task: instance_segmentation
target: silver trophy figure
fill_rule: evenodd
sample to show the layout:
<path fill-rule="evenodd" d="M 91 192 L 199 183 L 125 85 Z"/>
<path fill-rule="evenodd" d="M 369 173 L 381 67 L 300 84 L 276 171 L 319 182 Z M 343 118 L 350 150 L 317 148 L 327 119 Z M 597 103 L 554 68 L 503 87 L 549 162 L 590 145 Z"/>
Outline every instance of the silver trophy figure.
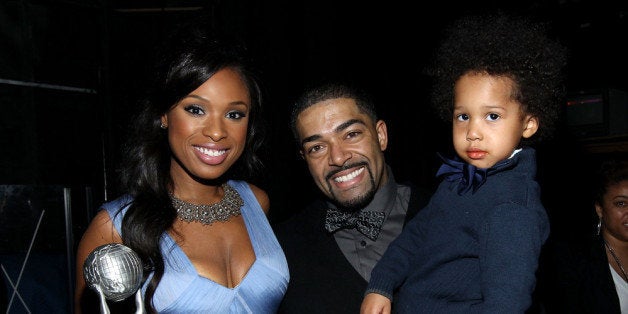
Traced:
<path fill-rule="evenodd" d="M 108 300 L 115 302 L 121 301 L 136 293 L 136 313 L 145 313 L 143 303 L 140 286 L 143 278 L 143 269 L 142 262 L 138 255 L 131 249 L 123 244 L 115 243 L 100 246 L 90 253 L 83 264 L 84 276 L 89 287 L 97 291 L 100 297 L 101 309 L 101 314 L 109 314 L 110 312 L 106 302 Z"/>

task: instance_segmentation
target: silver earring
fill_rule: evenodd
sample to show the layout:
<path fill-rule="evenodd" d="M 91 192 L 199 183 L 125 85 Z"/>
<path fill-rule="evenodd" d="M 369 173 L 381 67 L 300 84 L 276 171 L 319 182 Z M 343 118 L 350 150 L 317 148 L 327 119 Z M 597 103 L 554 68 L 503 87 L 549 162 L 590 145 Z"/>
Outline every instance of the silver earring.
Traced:
<path fill-rule="evenodd" d="M 599 218 L 597 226 L 597 234 L 599 237 L 601 230 L 601 223 L 602 225 L 601 217 L 597 217 Z"/>
<path fill-rule="evenodd" d="M 163 129 L 167 129 L 167 124 L 166 126 L 163 122 L 160 124 L 160 128 Z"/>

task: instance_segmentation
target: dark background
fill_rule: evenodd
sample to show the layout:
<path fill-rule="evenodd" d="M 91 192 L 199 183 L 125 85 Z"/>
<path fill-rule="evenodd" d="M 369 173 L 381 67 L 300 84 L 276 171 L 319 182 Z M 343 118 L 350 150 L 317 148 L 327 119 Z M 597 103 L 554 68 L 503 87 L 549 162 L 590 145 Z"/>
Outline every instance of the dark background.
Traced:
<path fill-rule="evenodd" d="M 626 113 L 628 105 L 626 98 L 608 99 L 608 90 L 628 91 L 627 4 L 588 0 L 509 1 L 424 2 L 314 1 L 232 1 L 30 0 L 2 0 L 0 4 L 0 185 L 53 186 L 71 187 L 73 193 L 71 243 L 77 243 L 94 211 L 103 201 L 119 196 L 115 171 L 120 159 L 119 149 L 133 113 L 149 79 L 156 49 L 177 24 L 203 17 L 217 27 L 233 34 L 247 43 L 258 66 L 265 93 L 265 114 L 270 126 L 265 155 L 269 174 L 256 183 L 267 190 L 271 198 L 270 220 L 281 221 L 297 211 L 317 193 L 304 163 L 297 155 L 288 124 L 289 106 L 307 83 L 326 78 L 342 78 L 356 81 L 372 92 L 380 106 L 380 115 L 388 124 L 390 141 L 386 157 L 398 181 L 409 181 L 430 189 L 436 187 L 433 177 L 438 165 L 435 153 L 450 148 L 449 126 L 441 124 L 428 108 L 429 83 L 421 73 L 436 45 L 443 27 L 460 15 L 498 8 L 508 11 L 531 14 L 551 24 L 552 33 L 571 50 L 568 77 L 568 90 L 571 95 L 599 93 Z M 590 197 L 591 176 L 598 159 L 615 152 L 625 155 L 628 151 L 628 134 L 608 129 L 606 120 L 600 126 L 583 125 L 574 130 L 565 119 L 553 140 L 538 147 L 539 180 L 552 225 L 552 236 L 577 241 L 590 235 L 594 221 Z M 2 233 L 19 243 L 0 248 L 2 254 L 28 244 L 31 227 L 19 228 L 2 218 Z M 29 232 L 22 237 L 15 235 L 15 229 L 25 229 Z M 17 218 L 27 217 L 14 211 Z"/>
<path fill-rule="evenodd" d="M 367 87 L 379 102 L 381 117 L 388 122 L 390 141 L 387 157 L 399 181 L 410 181 L 431 188 L 437 164 L 435 153 L 451 146 L 447 130 L 428 109 L 428 84 L 421 72 L 434 48 L 444 25 L 462 14 L 497 8 L 532 15 L 550 23 L 552 31 L 571 51 L 568 87 L 570 93 L 609 89 L 628 90 L 628 53 L 625 42 L 628 37 L 625 5 L 594 1 L 516 1 L 506 5 L 499 1 L 416 3 L 394 3 L 351 1 L 123 1 L 80 1 L 4 0 L 0 7 L 0 184 L 58 184 L 80 188 L 91 187 L 94 206 L 117 195 L 115 170 L 119 161 L 119 148 L 133 112 L 149 78 L 155 50 L 175 25 L 203 16 L 217 27 L 232 33 L 247 43 L 258 65 L 265 91 L 265 115 L 271 127 L 265 156 L 270 176 L 259 182 L 270 193 L 272 202 L 271 220 L 283 220 L 317 193 L 303 162 L 299 159 L 291 138 L 288 122 L 289 105 L 307 83 L 322 78 L 340 77 L 356 81 Z M 583 227 L 588 227 L 588 209 L 582 201 L 586 190 L 588 162 L 598 157 L 588 149 L 586 136 L 574 137 L 568 128 L 557 131 L 556 139 L 539 147 L 539 175 L 551 214 L 585 206 L 568 220 L 581 215 Z M 601 139 L 612 143 L 603 152 L 625 149 L 625 139 L 620 137 L 618 147 L 608 136 Z M 557 222 L 557 232 L 567 222 Z M 81 218 L 75 222 L 80 228 L 85 219 Z"/>

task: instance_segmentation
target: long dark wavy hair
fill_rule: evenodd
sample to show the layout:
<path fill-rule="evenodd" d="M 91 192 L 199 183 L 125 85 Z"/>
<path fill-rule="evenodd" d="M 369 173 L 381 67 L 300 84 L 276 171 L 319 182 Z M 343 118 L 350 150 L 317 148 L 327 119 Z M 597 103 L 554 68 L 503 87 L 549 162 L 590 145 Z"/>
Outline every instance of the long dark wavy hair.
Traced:
<path fill-rule="evenodd" d="M 228 68 L 237 70 L 247 85 L 251 100 L 251 107 L 245 148 L 240 158 L 227 173 L 215 182 L 223 182 L 229 179 L 248 180 L 263 170 L 263 164 L 256 152 L 262 145 L 264 126 L 260 118 L 261 112 L 261 92 L 256 75 L 249 67 L 250 63 L 245 47 L 238 41 L 230 40 L 199 28 L 185 27 L 171 37 L 157 62 L 155 81 L 145 100 L 141 104 L 141 109 L 132 124 L 130 134 L 123 148 L 123 162 L 119 173 L 123 191 L 133 196 L 133 200 L 122 222 L 121 235 L 124 243 L 138 253 L 148 271 L 153 273 L 145 294 L 145 308 L 150 312 L 156 312 L 151 300 L 164 273 L 164 262 L 159 245 L 161 239 L 176 219 L 176 211 L 171 204 L 169 193 L 172 182 L 170 174 L 171 153 L 166 130 L 160 128 L 161 116 L 168 112 L 176 103 L 206 81 L 221 69 Z"/>

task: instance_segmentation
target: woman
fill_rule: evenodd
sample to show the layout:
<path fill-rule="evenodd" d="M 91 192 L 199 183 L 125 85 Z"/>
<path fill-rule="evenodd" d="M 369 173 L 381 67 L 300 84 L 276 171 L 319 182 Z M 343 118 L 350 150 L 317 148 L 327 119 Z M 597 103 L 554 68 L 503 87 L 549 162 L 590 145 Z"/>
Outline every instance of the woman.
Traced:
<path fill-rule="evenodd" d="M 611 309 L 616 310 L 618 305 L 622 313 L 628 313 L 628 187 L 628 165 L 626 161 L 621 162 L 615 161 L 604 165 L 601 172 L 601 183 L 596 195 L 595 206 L 596 213 L 599 219 L 598 226 L 598 232 L 603 252 L 602 256 L 607 262 L 608 270 L 607 275 L 610 273 L 616 294 L 609 293 L 609 299 L 605 301 L 609 308 L 605 313 L 611 313 Z"/>
<path fill-rule="evenodd" d="M 602 162 L 594 191 L 594 204 L 597 221 L 596 232 L 590 244 L 584 249 L 564 243 L 557 243 L 550 249 L 549 270 L 545 270 L 548 282 L 543 297 L 547 313 L 596 313 L 613 314 L 628 313 L 628 159 L 624 158 L 609 158 Z"/>
<path fill-rule="evenodd" d="M 175 42 L 162 60 L 155 87 L 137 120 L 125 151 L 126 160 L 122 173 L 122 183 L 128 194 L 104 205 L 90 224 L 79 245 L 77 256 L 76 309 L 80 314 L 86 285 L 82 266 L 89 253 L 99 246 L 108 243 L 123 243 L 138 253 L 144 264 L 146 280 L 141 287 L 146 310 L 150 312 L 257 313 L 274 313 L 286 289 L 289 278 L 287 263 L 265 215 L 269 207 L 269 198 L 263 190 L 244 180 L 262 165 L 254 152 L 262 145 L 256 137 L 260 129 L 260 89 L 248 70 L 238 48 L 194 31 L 184 30 L 174 36 Z"/>

